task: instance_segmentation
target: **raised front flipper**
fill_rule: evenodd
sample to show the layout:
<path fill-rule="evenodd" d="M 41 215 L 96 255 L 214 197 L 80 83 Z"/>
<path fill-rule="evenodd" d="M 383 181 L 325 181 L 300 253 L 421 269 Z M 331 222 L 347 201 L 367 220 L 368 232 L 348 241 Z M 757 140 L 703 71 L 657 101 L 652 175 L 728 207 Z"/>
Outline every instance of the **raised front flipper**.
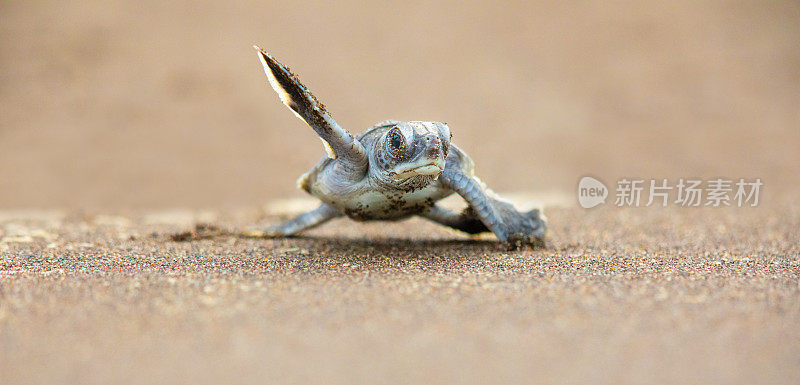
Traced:
<path fill-rule="evenodd" d="M 526 212 L 520 212 L 509 202 L 501 198 L 486 186 L 476 177 L 469 175 L 458 167 L 451 166 L 446 168 L 440 178 L 445 185 L 463 197 L 474 211 L 475 215 L 502 241 L 508 244 L 511 248 L 524 244 L 538 245 L 543 243 L 546 227 L 545 220 L 537 208 Z"/>
<path fill-rule="evenodd" d="M 310 125 L 322 139 L 329 156 L 334 159 L 340 158 L 350 164 L 354 171 L 365 171 L 368 161 L 365 148 L 351 134 L 340 126 L 330 115 L 325 108 L 288 68 L 279 63 L 274 57 L 255 45 L 257 51 L 271 86 L 278 94 L 282 102 L 293 111 L 295 115 Z"/>

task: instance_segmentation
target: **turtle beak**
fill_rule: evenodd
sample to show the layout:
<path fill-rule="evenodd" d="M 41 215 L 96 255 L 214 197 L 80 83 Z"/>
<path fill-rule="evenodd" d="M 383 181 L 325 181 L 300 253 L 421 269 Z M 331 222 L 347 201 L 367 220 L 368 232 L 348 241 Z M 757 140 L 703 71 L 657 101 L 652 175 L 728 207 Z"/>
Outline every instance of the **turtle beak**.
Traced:
<path fill-rule="evenodd" d="M 398 179 L 403 179 L 419 175 L 424 175 L 438 177 L 443 172 L 445 164 L 444 160 L 440 159 L 437 159 L 432 162 L 428 159 L 424 159 L 413 164 L 407 165 L 396 171 L 395 178 Z"/>

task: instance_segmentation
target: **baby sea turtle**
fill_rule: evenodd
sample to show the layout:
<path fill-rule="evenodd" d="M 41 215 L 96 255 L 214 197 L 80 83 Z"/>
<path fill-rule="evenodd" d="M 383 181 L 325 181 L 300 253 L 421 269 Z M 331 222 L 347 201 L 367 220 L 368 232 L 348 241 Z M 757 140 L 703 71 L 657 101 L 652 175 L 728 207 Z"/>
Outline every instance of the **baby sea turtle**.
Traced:
<path fill-rule="evenodd" d="M 510 202 L 499 197 L 474 175 L 474 163 L 463 151 L 451 143 L 452 136 L 448 125 L 440 122 L 418 121 L 385 121 L 377 124 L 355 137 L 337 123 L 320 103 L 289 69 L 264 50 L 255 46 L 270 84 L 278 94 L 282 102 L 319 135 L 328 154 L 298 179 L 298 186 L 321 201 L 320 207 L 251 235 L 271 237 L 286 237 L 319 225 L 333 218 L 347 216 L 358 221 L 381 220 L 398 220 L 418 215 L 443 225 L 472 234 L 491 231 L 497 238 L 511 247 L 542 242 L 546 229 L 545 219 L 538 209 L 520 213 Z M 462 212 L 456 213 L 439 206 L 436 202 L 454 193 L 458 194 L 469 204 Z"/>

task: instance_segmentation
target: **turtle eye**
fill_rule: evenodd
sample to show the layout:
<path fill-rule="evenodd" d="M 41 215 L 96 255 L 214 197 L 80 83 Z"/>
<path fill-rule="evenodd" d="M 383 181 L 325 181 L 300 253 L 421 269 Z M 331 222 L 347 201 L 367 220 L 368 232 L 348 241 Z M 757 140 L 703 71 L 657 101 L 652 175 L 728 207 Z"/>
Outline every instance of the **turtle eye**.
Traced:
<path fill-rule="evenodd" d="M 403 136 L 397 128 L 393 128 L 389 133 L 387 137 L 387 146 L 390 153 L 394 158 L 398 159 L 402 159 L 405 155 L 406 145 Z"/>

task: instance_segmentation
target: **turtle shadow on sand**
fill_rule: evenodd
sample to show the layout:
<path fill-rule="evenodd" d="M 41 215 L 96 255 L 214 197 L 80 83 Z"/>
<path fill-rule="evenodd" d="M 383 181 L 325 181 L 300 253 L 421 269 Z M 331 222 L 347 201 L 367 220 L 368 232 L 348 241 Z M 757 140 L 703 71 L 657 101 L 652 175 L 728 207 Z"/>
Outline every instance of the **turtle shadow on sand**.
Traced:
<path fill-rule="evenodd" d="M 460 263 L 470 260 L 489 260 L 508 253 L 507 245 L 499 241 L 488 239 L 461 239 L 457 238 L 447 239 L 427 239 L 394 237 L 364 238 L 333 237 L 314 235 L 300 235 L 287 238 L 275 238 L 263 240 L 281 242 L 276 250 L 285 249 L 284 253 L 278 253 L 278 258 L 297 261 L 302 260 L 315 265 L 319 262 L 321 268 L 347 264 L 369 269 L 380 268 L 390 265 L 402 266 L 407 263 L 422 262 L 433 268 L 453 263 Z M 537 254 L 546 249 L 539 247 L 524 247 L 515 250 L 519 252 Z"/>
<path fill-rule="evenodd" d="M 335 248 L 343 250 L 349 250 L 353 249 L 379 251 L 390 250 L 408 252 L 416 251 L 421 252 L 446 250 L 450 251 L 475 253 L 480 252 L 495 253 L 499 251 L 545 250 L 548 246 L 543 242 L 532 244 L 509 244 L 492 239 L 464 238 L 438 238 L 428 239 L 393 237 L 370 238 L 366 237 L 361 238 L 333 237 L 313 235 L 295 235 L 290 237 L 280 238 L 259 238 L 263 239 L 276 239 L 295 240 L 305 242 L 312 242 L 317 245 L 327 248 Z M 238 238 L 254 238 L 241 233 Z"/>
<path fill-rule="evenodd" d="M 335 237 L 315 235 L 298 235 L 282 239 L 303 243 L 312 246 L 318 246 L 326 249 L 376 251 L 398 251 L 409 252 L 413 251 L 420 252 L 430 250 L 439 250 L 444 249 L 453 250 L 478 251 L 482 250 L 489 251 L 502 250 L 504 246 L 500 241 L 485 239 L 460 239 L 456 238 L 450 239 L 441 238 L 435 239 L 428 239 L 393 237 L 370 238 L 366 237 L 355 238 L 347 237 Z"/>
<path fill-rule="evenodd" d="M 201 223 L 195 225 L 193 229 L 176 233 L 168 234 L 169 240 L 176 242 L 187 242 L 228 238 L 246 239 L 251 240 L 277 241 L 296 244 L 305 247 L 323 250 L 332 254 L 339 254 L 343 253 L 357 254 L 392 253 L 419 254 L 440 253 L 445 250 L 447 254 L 458 253 L 474 254 L 479 253 L 495 253 L 499 251 L 522 250 L 543 250 L 547 246 L 541 243 L 532 245 L 509 245 L 505 243 L 490 239 L 464 238 L 455 238 L 447 239 L 443 238 L 425 239 L 396 237 L 366 238 L 337 237 L 301 234 L 279 238 L 254 236 L 246 232 L 240 232 L 227 230 L 213 224 Z"/>

